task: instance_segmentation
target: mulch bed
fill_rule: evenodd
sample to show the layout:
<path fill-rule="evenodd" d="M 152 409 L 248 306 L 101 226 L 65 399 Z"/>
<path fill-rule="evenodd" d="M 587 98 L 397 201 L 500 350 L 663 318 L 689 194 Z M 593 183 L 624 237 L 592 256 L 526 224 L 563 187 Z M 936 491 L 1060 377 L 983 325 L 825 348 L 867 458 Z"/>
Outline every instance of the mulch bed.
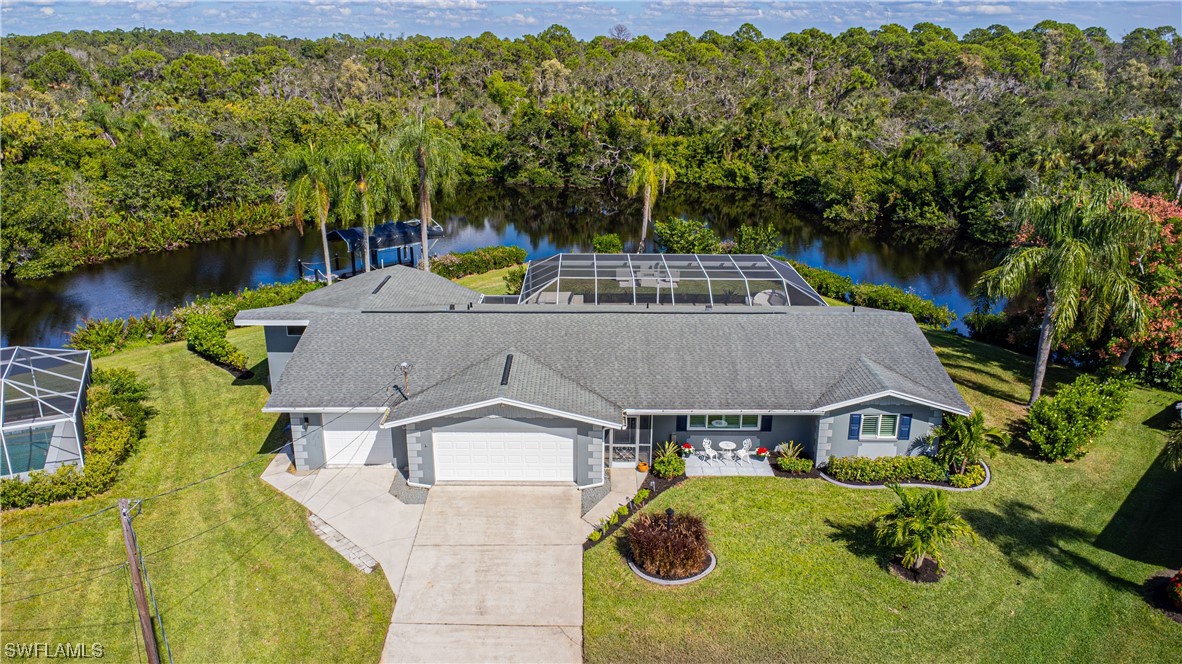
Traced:
<path fill-rule="evenodd" d="M 909 581 L 916 583 L 932 583 L 937 582 L 946 574 L 931 558 L 925 559 L 918 572 L 910 568 L 903 565 L 901 557 L 897 557 L 890 560 L 888 564 L 891 572 L 903 579 Z"/>
<path fill-rule="evenodd" d="M 781 470 L 778 466 L 774 456 L 769 458 L 769 464 L 775 476 L 778 477 L 793 479 L 820 479 L 822 474 L 814 467 L 809 473 L 794 473 Z"/>
<path fill-rule="evenodd" d="M 649 489 L 650 493 L 645 504 L 652 501 L 655 497 L 686 479 L 685 474 L 669 479 L 659 478 L 650 473 L 646 476 L 639 489 Z M 622 516 L 615 525 L 609 527 L 602 537 L 595 542 L 588 539 L 583 542 L 583 550 L 586 551 L 609 539 L 612 534 L 625 525 L 626 521 L 638 510 L 629 510 L 627 516 Z"/>
<path fill-rule="evenodd" d="M 1174 574 L 1174 570 L 1161 570 L 1149 578 L 1142 587 L 1145 600 L 1152 606 L 1162 612 L 1168 617 L 1178 623 L 1182 625 L 1182 610 L 1172 604 L 1166 593 L 1167 584 Z"/>
<path fill-rule="evenodd" d="M 703 573 L 707 570 L 715 559 L 713 553 L 709 552 L 706 560 L 702 568 L 688 575 L 681 577 L 676 577 L 645 573 L 652 577 L 666 581 L 681 581 L 685 579 L 691 578 Z M 640 566 L 629 554 L 628 559 L 639 568 Z"/>

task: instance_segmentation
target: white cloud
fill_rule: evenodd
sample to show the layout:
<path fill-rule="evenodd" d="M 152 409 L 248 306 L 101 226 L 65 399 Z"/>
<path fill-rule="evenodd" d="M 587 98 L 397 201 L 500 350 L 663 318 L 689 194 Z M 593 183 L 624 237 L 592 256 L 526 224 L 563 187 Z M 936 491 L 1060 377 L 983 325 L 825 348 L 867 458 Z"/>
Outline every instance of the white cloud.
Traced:
<path fill-rule="evenodd" d="M 43 7 L 40 9 L 40 13 L 46 16 L 53 16 L 56 12 L 53 7 Z"/>
<path fill-rule="evenodd" d="M 959 5 L 955 8 L 957 12 L 976 14 L 987 16 L 1012 14 L 1013 8 L 1007 5 L 989 4 L 981 5 Z"/>
<path fill-rule="evenodd" d="M 533 16 L 524 14 L 520 12 L 507 16 L 502 19 L 502 20 L 507 23 L 519 25 L 534 25 L 538 23 L 538 20 Z"/>

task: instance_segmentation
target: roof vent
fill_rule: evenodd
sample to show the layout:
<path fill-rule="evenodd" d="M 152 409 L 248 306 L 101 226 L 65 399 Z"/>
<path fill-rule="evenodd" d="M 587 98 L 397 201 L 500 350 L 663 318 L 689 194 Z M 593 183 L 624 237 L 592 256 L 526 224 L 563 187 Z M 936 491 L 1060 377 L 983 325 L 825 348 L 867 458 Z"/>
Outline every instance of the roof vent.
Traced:
<path fill-rule="evenodd" d="M 386 284 L 390 279 L 390 275 L 386 275 L 383 279 L 373 290 L 370 295 L 377 294 Z"/>
<path fill-rule="evenodd" d="M 455 311 L 456 307 L 454 303 L 453 304 L 449 304 L 449 307 L 448 307 L 450 311 Z"/>
<path fill-rule="evenodd" d="M 508 384 L 513 360 L 513 354 L 509 353 L 506 357 L 505 363 L 501 379 L 500 385 L 504 386 Z"/>

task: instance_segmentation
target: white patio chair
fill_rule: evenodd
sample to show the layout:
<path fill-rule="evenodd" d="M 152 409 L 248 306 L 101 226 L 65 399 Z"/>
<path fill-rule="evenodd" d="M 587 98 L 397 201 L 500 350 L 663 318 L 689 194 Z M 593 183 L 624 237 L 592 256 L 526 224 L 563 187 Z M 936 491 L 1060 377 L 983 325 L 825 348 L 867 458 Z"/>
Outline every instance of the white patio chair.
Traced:
<path fill-rule="evenodd" d="M 750 457 L 752 445 L 752 440 L 749 438 L 743 440 L 740 448 L 734 451 L 734 458 L 736 462 L 741 461 L 745 461 L 750 462 Z"/>
<path fill-rule="evenodd" d="M 699 456 L 701 457 L 706 461 L 717 460 L 719 457 L 719 452 L 712 449 L 712 441 L 709 439 L 703 439 L 702 443 L 703 449 L 699 452 Z"/>

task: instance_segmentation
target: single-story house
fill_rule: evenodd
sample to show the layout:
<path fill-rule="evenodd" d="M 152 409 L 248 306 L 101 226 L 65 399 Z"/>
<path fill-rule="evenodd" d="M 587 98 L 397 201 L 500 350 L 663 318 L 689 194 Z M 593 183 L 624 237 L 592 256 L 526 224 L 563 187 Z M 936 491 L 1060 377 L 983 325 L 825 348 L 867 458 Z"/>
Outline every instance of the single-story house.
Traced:
<path fill-rule="evenodd" d="M 530 264 L 520 296 L 485 296 L 436 275 L 401 266 L 373 271 L 312 292 L 292 304 L 239 312 L 236 324 L 264 326 L 272 391 L 264 411 L 289 414 L 296 469 L 393 463 L 415 487 L 456 480 L 565 481 L 586 488 L 602 485 L 607 468 L 650 460 L 656 443 L 748 440 L 769 448 L 793 440 L 822 466 L 830 457 L 917 454 L 930 449 L 929 431 L 948 413 L 967 414 L 969 409 L 910 314 L 829 305 L 788 264 L 765 256 L 565 254 Z"/>
<path fill-rule="evenodd" d="M 0 374 L 3 386 L 0 408 L 0 477 L 25 477 L 30 471 L 41 470 L 51 471 L 63 465 L 83 465 L 83 414 L 91 370 L 89 351 L 15 346 L 0 348 Z"/>

